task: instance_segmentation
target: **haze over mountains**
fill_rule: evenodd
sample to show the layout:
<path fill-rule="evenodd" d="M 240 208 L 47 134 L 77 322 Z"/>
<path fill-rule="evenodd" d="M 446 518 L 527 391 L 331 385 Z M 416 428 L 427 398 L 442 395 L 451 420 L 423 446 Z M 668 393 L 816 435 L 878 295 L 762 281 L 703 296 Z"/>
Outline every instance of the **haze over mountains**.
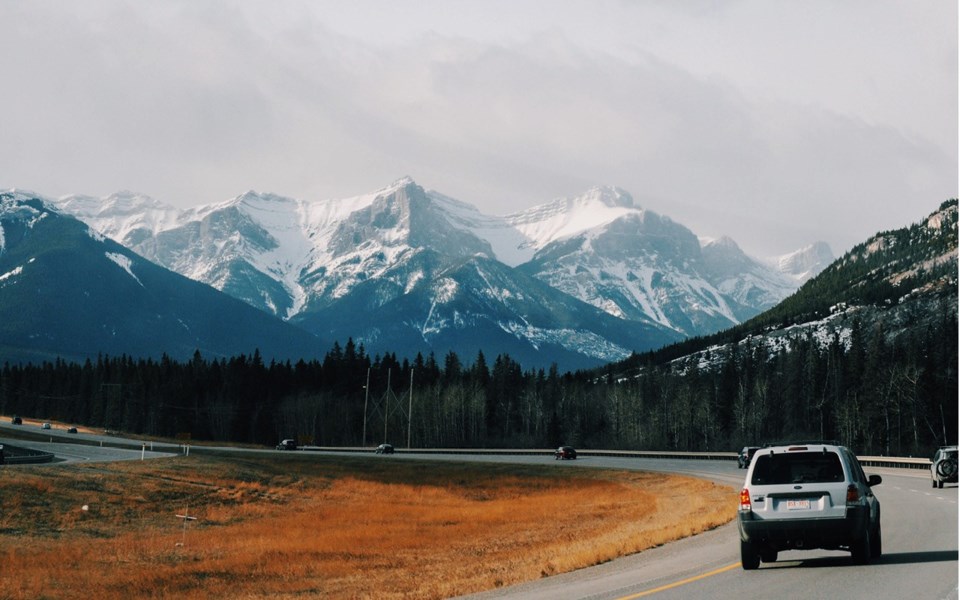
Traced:
<path fill-rule="evenodd" d="M 46 201 L 46 206 L 87 223 L 91 229 L 164 268 L 209 286 L 311 334 L 321 343 L 351 338 L 372 353 L 395 352 L 409 358 L 417 352 L 442 354 L 452 350 L 465 357 L 506 353 L 526 366 L 544 366 L 556 362 L 566 369 L 593 366 L 690 337 L 712 333 L 742 322 L 777 304 L 834 260 L 827 245 L 819 242 L 785 257 L 762 261 L 749 257 L 729 237 L 703 243 L 685 226 L 638 206 L 626 191 L 610 187 L 595 188 L 576 198 L 560 199 L 506 216 L 493 216 L 403 178 L 376 192 L 348 199 L 307 201 L 251 191 L 224 202 L 180 210 L 136 194 L 122 193 L 101 199 L 77 195 Z M 0 220 L 5 228 L 16 208 L 36 195 L 6 192 Z M 10 253 L 0 250 L 0 276 L 24 267 L 8 262 Z M 131 274 L 138 275 L 142 263 L 131 253 Z"/>

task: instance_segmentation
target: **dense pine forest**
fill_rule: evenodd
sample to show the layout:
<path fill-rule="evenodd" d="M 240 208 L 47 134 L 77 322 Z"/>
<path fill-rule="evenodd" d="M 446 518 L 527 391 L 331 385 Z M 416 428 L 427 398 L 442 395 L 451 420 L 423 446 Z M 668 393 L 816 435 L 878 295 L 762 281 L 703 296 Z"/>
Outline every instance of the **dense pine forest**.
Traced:
<path fill-rule="evenodd" d="M 507 356 L 497 356 L 490 365 L 481 353 L 467 364 L 451 352 L 439 364 L 433 355 L 399 363 L 394 356 L 370 357 L 348 340 L 344 348 L 336 344 L 323 361 L 264 364 L 257 353 L 224 360 L 205 360 L 199 353 L 188 363 L 104 357 L 81 365 L 59 362 L 33 366 L 5 366 L 0 374 L 0 411 L 139 434 L 272 445 L 285 436 L 324 446 L 360 446 L 387 441 L 403 447 L 487 447 L 548 447 L 566 443 L 588 448 L 724 451 L 743 445 L 788 438 L 838 439 L 862 453 L 904 456 L 927 456 L 939 445 L 957 441 L 957 313 L 944 307 L 927 328 L 888 344 L 882 328 L 854 328 L 848 343 L 799 333 L 775 353 L 764 344 L 742 344 L 719 362 L 700 368 L 648 365 L 627 379 L 616 376 L 611 365 L 605 373 L 558 373 L 557 369 L 526 371 Z"/>
<path fill-rule="evenodd" d="M 593 371 L 526 370 L 508 355 L 460 357 L 453 353 L 399 360 L 395 354 L 372 357 L 352 341 L 334 345 L 322 361 L 265 364 L 259 353 L 215 360 L 196 353 L 189 362 L 103 356 L 82 363 L 5 364 L 0 373 L 0 412 L 145 435 L 270 445 L 287 436 L 318 446 L 370 446 L 385 441 L 400 447 L 484 447 L 545 448 L 562 444 L 599 449 L 722 451 L 784 439 L 809 438 L 838 440 L 863 455 L 930 456 L 936 447 L 958 442 L 957 200 L 953 198 L 921 224 L 881 234 L 856 247 L 775 308 L 735 328 L 710 337 L 693 339 Z"/>

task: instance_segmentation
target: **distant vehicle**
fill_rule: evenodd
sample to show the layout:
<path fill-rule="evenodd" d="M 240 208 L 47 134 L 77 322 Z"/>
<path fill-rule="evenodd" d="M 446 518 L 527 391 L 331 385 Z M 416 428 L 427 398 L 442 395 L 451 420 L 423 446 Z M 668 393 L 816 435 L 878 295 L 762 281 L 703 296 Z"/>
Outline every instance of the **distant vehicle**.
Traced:
<path fill-rule="evenodd" d="M 561 446 L 554 452 L 555 460 L 575 460 L 577 457 L 577 453 L 575 449 L 571 446 Z"/>
<path fill-rule="evenodd" d="M 71 434 L 75 434 L 79 432 L 78 431 L 76 427 L 71 427 L 67 429 L 67 433 Z"/>
<path fill-rule="evenodd" d="M 51 429 L 51 424 L 49 423 L 43 423 L 42 425 L 42 429 L 47 430 Z"/>
<path fill-rule="evenodd" d="M 958 483 L 958 446 L 944 446 L 937 450 L 931 464 L 931 471 L 932 487 L 937 488 L 942 488 L 944 483 Z"/>
<path fill-rule="evenodd" d="M 276 447 L 277 450 L 297 450 L 297 444 L 296 440 L 292 439 L 283 439 Z"/>
<path fill-rule="evenodd" d="M 757 569 L 761 563 L 776 562 L 779 551 L 815 549 L 842 550 L 850 552 L 855 563 L 864 564 L 882 554 L 880 504 L 871 489 L 883 481 L 879 475 L 866 475 L 855 455 L 845 447 L 823 442 L 811 443 L 802 442 L 797 444 L 762 448 L 756 452 L 750 465 L 739 499 L 738 521 L 742 569 L 747 570 Z"/>
<path fill-rule="evenodd" d="M 391 444 L 385 443 L 384 444 L 380 444 L 377 448 L 375 452 L 377 454 L 394 454 L 394 448 Z"/>
<path fill-rule="evenodd" d="M 11 420 L 11 423 L 15 425 L 22 425 L 22 418 L 18 416 L 14 416 Z"/>
<path fill-rule="evenodd" d="M 748 446 L 744 446 L 741 450 L 738 456 L 738 468 L 747 468 L 755 453 L 760 447 Z"/>

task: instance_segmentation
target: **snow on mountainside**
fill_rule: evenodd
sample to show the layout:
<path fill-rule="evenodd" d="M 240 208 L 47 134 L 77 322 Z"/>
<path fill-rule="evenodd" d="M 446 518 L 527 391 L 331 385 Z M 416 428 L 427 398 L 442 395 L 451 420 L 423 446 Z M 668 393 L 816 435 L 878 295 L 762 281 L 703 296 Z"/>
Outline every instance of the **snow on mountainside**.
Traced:
<path fill-rule="evenodd" d="M 216 204 L 178 211 L 146 197 L 123 192 L 101 200 L 76 195 L 54 201 L 60 209 L 162 266 L 214 287 L 256 307 L 289 320 L 313 321 L 303 316 L 324 313 L 361 288 L 368 295 L 371 281 L 379 281 L 376 297 L 365 297 L 363 302 L 382 307 L 432 281 L 455 262 L 475 256 L 496 260 L 613 316 L 684 335 L 700 335 L 733 325 L 776 303 L 801 285 L 803 274 L 823 267 L 816 259 L 786 261 L 780 269 L 792 269 L 792 280 L 775 267 L 749 258 L 729 239 L 702 246 L 694 234 L 678 223 L 637 206 L 627 191 L 611 187 L 597 187 L 576 198 L 562 198 L 506 216 L 485 215 L 472 206 L 422 187 L 407 177 L 373 193 L 345 199 L 307 201 L 253 192 Z"/>
<path fill-rule="evenodd" d="M 383 277 L 366 281 L 358 285 L 347 295 L 315 310 L 295 316 L 291 321 L 324 337 L 339 339 L 351 337 L 373 353 L 395 351 L 400 348 L 409 355 L 416 352 L 444 354 L 451 350 L 464 357 L 476 356 L 478 351 L 508 354 L 526 366 L 545 368 L 556 362 L 565 369 L 591 368 L 610 361 L 624 358 L 634 351 L 654 349 L 680 339 L 679 335 L 650 324 L 617 319 L 495 260 L 480 255 L 451 261 L 431 250 L 421 249 Z M 408 289 L 404 284 L 406 273 L 432 273 Z"/>
<path fill-rule="evenodd" d="M 833 262 L 835 258 L 829 246 L 823 242 L 818 242 L 794 252 L 771 260 L 780 272 L 790 277 L 800 285 L 820 273 Z"/>
<path fill-rule="evenodd" d="M 65 196 L 53 202 L 61 211 L 76 217 L 97 231 L 108 237 L 128 246 L 140 236 L 151 235 L 174 226 L 180 211 L 174 207 L 162 203 L 148 196 L 122 191 L 103 198 L 78 195 Z"/>
<path fill-rule="evenodd" d="M 772 268 L 763 263 L 748 257 L 733 240 L 727 237 L 723 237 L 703 245 L 702 254 L 709 278 L 719 291 L 744 306 L 765 310 L 773 306 L 795 290 L 798 285 L 804 281 Z"/>
<path fill-rule="evenodd" d="M 544 246 L 530 262 L 521 267 L 526 272 L 615 316 L 630 320 L 651 319 L 662 326 L 690 335 L 705 330 L 713 330 L 738 322 L 733 306 L 710 283 L 702 273 L 701 249 L 694 234 L 681 225 L 650 211 L 638 210 L 576 235 L 558 239 Z"/>
<path fill-rule="evenodd" d="M 502 217 L 481 217 L 473 221 L 461 218 L 460 223 L 480 237 L 490 241 L 497 259 L 510 266 L 518 266 L 532 260 L 538 251 L 552 242 L 573 236 L 607 224 L 619 218 L 638 211 L 628 193 L 617 188 L 607 187 L 598 187 L 590 190 L 584 195 L 570 199 L 562 198 L 522 211 Z"/>
<path fill-rule="evenodd" d="M 265 360 L 319 357 L 324 340 L 204 285 L 156 265 L 98 233 L 79 220 L 56 210 L 52 203 L 28 194 L 0 192 L 0 238 L 4 239 L 0 255 L 0 362 L 40 361 L 58 358 L 79 361 L 105 354 L 160 358 L 163 354 L 183 361 L 199 350 L 206 356 L 225 357 L 260 351 Z"/>

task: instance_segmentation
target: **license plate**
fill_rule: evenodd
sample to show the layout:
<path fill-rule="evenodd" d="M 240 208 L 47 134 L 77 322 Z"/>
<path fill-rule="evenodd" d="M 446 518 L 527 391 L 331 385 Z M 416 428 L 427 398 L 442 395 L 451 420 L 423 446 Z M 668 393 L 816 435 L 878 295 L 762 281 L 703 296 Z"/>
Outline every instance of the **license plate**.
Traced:
<path fill-rule="evenodd" d="M 787 500 L 786 505 L 787 510 L 810 510 L 810 499 L 804 499 L 802 500 Z"/>

